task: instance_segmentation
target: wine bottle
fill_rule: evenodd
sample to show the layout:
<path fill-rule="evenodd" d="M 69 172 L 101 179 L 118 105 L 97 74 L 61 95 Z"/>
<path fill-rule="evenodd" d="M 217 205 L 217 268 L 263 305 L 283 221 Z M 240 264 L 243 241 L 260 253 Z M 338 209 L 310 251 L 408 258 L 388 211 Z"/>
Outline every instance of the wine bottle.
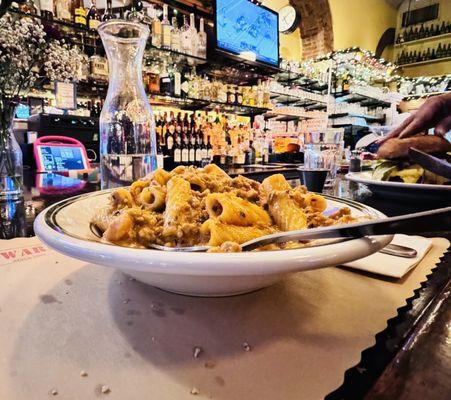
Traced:
<path fill-rule="evenodd" d="M 189 152 L 189 159 L 188 163 L 192 165 L 195 165 L 196 159 L 195 161 L 196 142 L 194 137 L 192 133 L 190 133 L 189 136 L 188 150 Z"/>
<path fill-rule="evenodd" d="M 174 138 L 175 134 L 175 130 L 174 121 L 172 121 L 172 122 L 169 126 L 166 132 L 165 139 L 164 138 L 166 147 L 167 155 L 172 156 L 174 155 L 175 146 L 175 142 Z"/>
<path fill-rule="evenodd" d="M 181 153 L 181 164 L 187 166 L 189 163 L 189 142 L 187 137 L 185 133 L 182 134 Z"/>
<path fill-rule="evenodd" d="M 182 165 L 182 144 L 180 135 L 177 135 L 174 143 L 173 150 L 174 164 L 175 166 Z"/>
<path fill-rule="evenodd" d="M 213 155 L 213 149 L 210 140 L 210 136 L 208 136 L 207 141 L 206 150 L 207 148 L 207 158 L 211 160 Z"/>
<path fill-rule="evenodd" d="M 421 39 L 425 37 L 424 23 L 423 25 L 422 23 L 418 33 L 418 39 Z"/>

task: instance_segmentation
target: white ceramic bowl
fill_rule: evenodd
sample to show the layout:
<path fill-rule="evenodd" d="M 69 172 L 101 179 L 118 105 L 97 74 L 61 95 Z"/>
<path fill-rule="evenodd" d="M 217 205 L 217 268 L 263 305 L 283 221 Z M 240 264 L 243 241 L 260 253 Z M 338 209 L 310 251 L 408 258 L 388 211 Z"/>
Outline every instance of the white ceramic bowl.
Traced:
<path fill-rule="evenodd" d="M 59 252 L 84 261 L 118 269 L 142 282 L 173 292 L 196 296 L 224 296 L 250 292 L 271 285 L 290 273 L 344 264 L 367 256 L 378 251 L 391 242 L 392 235 L 365 238 L 352 240 L 346 242 L 294 250 L 238 253 L 186 253 L 168 252 L 146 249 L 135 249 L 100 243 L 98 238 L 91 232 L 89 222 L 96 208 L 107 203 L 110 191 L 102 191 L 67 199 L 44 210 L 37 218 L 34 225 L 35 232 L 42 241 Z M 342 199 L 327 197 L 329 212 L 344 206 L 350 207 L 354 216 L 369 215 L 376 218 L 385 218 L 383 214 L 362 204 Z"/>

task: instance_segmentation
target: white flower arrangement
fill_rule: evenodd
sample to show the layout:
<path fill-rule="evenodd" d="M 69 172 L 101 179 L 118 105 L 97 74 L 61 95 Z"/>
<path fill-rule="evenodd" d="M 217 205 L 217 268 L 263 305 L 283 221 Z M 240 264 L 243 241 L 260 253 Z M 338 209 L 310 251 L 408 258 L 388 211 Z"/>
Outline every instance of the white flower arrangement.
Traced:
<path fill-rule="evenodd" d="M 82 60 L 81 52 L 77 48 L 72 48 L 67 44 L 47 37 L 42 25 L 38 20 L 27 18 L 14 18 L 6 13 L 0 20 L 0 98 L 17 96 L 34 85 L 39 78 L 47 78 L 51 80 L 69 81 L 75 77 Z"/>

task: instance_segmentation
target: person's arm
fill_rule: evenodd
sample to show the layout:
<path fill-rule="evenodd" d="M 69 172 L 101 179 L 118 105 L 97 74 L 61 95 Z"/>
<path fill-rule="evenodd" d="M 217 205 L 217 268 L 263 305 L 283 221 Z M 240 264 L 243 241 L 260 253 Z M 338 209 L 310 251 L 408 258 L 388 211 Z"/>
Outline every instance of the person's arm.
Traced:
<path fill-rule="evenodd" d="M 444 136 L 451 128 L 451 93 L 448 93 L 438 96 L 429 99 L 419 108 L 417 112 L 409 117 L 398 127 L 391 132 L 385 137 L 380 140 L 379 143 L 383 143 L 390 139 L 395 137 L 404 138 L 426 132 L 435 126 L 434 134 Z"/>

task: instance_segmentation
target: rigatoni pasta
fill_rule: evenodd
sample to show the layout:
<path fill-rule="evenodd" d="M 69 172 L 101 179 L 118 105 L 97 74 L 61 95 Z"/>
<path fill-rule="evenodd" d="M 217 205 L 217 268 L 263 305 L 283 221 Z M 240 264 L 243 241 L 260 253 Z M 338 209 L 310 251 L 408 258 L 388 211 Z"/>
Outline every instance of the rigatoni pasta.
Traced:
<path fill-rule="evenodd" d="M 103 241 L 129 247 L 149 248 L 154 244 L 176 247 L 207 245 L 214 247 L 211 251 L 237 251 L 240 244 L 258 237 L 280 231 L 298 230 L 313 227 L 343 223 L 353 221 L 348 208 L 344 208 L 329 217 L 322 215 L 328 204 L 323 196 L 309 192 L 302 186 L 292 188 L 281 174 L 274 175 L 264 180 L 261 184 L 242 176 L 232 178 L 215 165 L 209 165 L 202 169 L 193 167 L 178 167 L 170 172 L 159 169 L 148 177 L 132 184 L 130 188 L 119 188 L 111 194 L 109 208 L 99 211 L 91 222 L 104 232 Z"/>

